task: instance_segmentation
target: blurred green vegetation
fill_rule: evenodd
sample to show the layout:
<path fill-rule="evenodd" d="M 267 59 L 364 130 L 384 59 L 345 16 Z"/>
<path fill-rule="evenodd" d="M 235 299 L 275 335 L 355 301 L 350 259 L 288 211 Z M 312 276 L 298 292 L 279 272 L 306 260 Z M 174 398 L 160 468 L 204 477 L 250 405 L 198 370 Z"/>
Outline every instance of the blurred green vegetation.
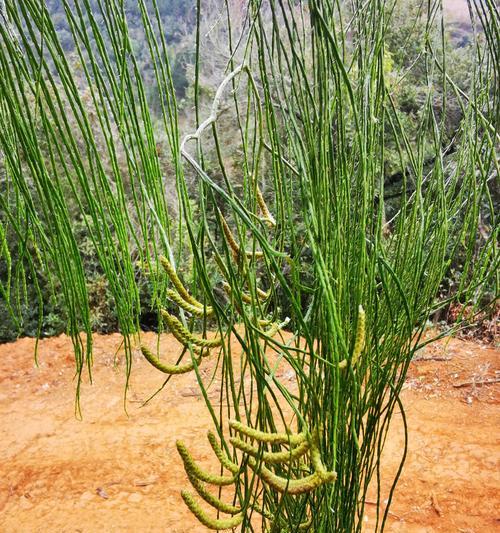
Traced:
<path fill-rule="evenodd" d="M 10 341 L 22 336 L 51 336 L 66 332 L 66 323 L 62 296 L 57 286 L 33 263 L 18 260 L 29 255 L 25 249 L 30 241 L 28 234 L 24 244 L 13 232 L 9 221 L 0 208 L 0 291 L 11 291 L 10 305 L 0 296 L 0 342 Z M 429 138 L 429 152 L 424 155 L 430 170 L 433 166 L 432 131 L 420 131 L 420 114 L 427 92 L 426 72 L 421 60 L 422 50 L 414 43 L 422 43 L 421 35 L 428 31 L 418 24 L 418 2 L 406 0 L 400 3 L 386 40 L 384 71 L 390 85 L 392 99 L 411 141 L 422 135 Z M 196 3 L 191 0 L 157 0 L 166 33 L 176 95 L 181 103 L 182 119 L 186 124 L 193 124 L 194 94 L 194 49 L 196 25 Z M 73 232 L 77 240 L 86 274 L 92 325 L 96 332 L 107 333 L 117 331 L 118 323 L 113 300 L 85 223 L 75 209 Z M 204 22 L 208 36 L 203 47 L 199 93 L 202 104 L 208 110 L 223 73 L 220 65 L 225 65 L 217 40 L 217 31 L 224 32 L 217 0 L 213 0 L 213 16 Z M 161 103 L 154 74 L 144 42 L 144 28 L 138 3 L 127 0 L 125 6 L 131 39 L 139 68 L 146 81 L 148 103 L 160 130 Z M 450 24 L 446 32 L 447 71 L 460 89 L 467 90 L 470 79 L 474 54 L 469 36 L 472 29 L 464 25 Z M 403 182 L 411 192 L 412 185 L 411 174 L 401 164 L 401 155 L 398 150 L 398 140 L 393 138 L 388 126 L 384 157 L 385 204 L 388 232 L 391 231 L 391 217 L 397 211 Z M 445 95 L 435 92 L 433 106 L 445 132 L 447 165 L 453 166 L 456 155 L 456 140 L 460 134 L 463 114 L 450 86 L 444 110 L 442 104 Z M 46 0 L 62 46 L 77 71 L 78 65 L 75 47 L 61 0 Z M 142 314 L 141 327 L 154 330 L 158 320 L 147 278 L 138 266 L 136 274 L 140 284 Z M 220 120 L 226 155 L 235 169 L 241 164 L 236 123 L 222 116 Z M 485 204 L 481 221 L 485 235 L 496 222 L 492 218 L 492 212 L 498 212 L 500 197 L 498 180 L 492 179 L 490 183 L 491 204 Z M 446 298 L 452 294 L 463 274 L 460 260 L 453 263 L 437 297 Z M 203 154 L 206 171 L 214 181 L 222 183 L 223 178 L 218 169 L 216 149 L 212 147 Z M 286 244 L 292 255 L 301 254 L 305 280 L 313 275 L 310 250 L 301 248 L 299 242 Z M 157 148 L 168 182 L 170 161 L 166 143 L 158 142 Z M 5 195 L 7 185 L 2 170 L 0 156 L 0 195 Z M 174 213 L 177 200 L 172 181 L 172 197 L 168 199 Z M 124 176 L 128 171 L 123 154 L 118 154 Z M 279 306 L 287 315 L 287 299 L 283 298 Z M 43 310 L 37 302 L 37 292 L 42 294 Z M 85 93 L 85 80 L 82 72 L 80 89 Z M 100 0 L 86 0 L 90 6 L 99 4 Z M 92 119 L 92 103 L 89 96 L 87 104 Z M 213 273 L 215 285 L 220 275 L 215 269 Z M 193 272 L 185 272 L 185 279 L 188 283 Z M 305 287 L 303 304 L 307 304 L 307 287 Z M 297 220 L 297 225 L 300 236 L 301 221 Z M 436 319 L 446 319 L 442 312 Z M 197 186 L 193 179 L 191 186 L 195 190 Z M 264 174 L 272 170 L 263 168 Z M 441 39 L 438 32 L 434 39 Z M 490 301 L 496 296 L 491 292 Z M 15 271 L 10 267 L 17 264 Z"/>

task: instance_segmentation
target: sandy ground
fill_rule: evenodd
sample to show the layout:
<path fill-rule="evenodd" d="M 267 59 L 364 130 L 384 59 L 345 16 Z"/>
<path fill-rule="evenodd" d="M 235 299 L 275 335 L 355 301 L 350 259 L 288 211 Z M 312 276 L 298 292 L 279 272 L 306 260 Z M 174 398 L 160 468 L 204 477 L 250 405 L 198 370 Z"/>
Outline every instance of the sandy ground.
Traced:
<path fill-rule="evenodd" d="M 82 392 L 83 422 L 74 417 L 74 369 L 70 342 L 65 336 L 41 341 L 38 369 L 33 364 L 33 341 L 26 338 L 0 348 L 0 532 L 148 532 L 199 533 L 208 531 L 196 522 L 182 502 L 179 491 L 189 486 L 175 448 L 175 438 L 181 438 L 195 451 L 202 464 L 209 465 L 212 457 L 204 436 L 211 423 L 193 375 L 178 376 L 152 401 L 142 408 L 142 403 L 163 381 L 162 376 L 138 355 L 135 360 L 127 406 L 128 417 L 123 408 L 124 375 L 118 335 L 96 336 L 94 384 L 84 384 Z M 500 531 L 500 468 L 498 383 L 481 383 L 499 378 L 499 352 L 482 345 L 454 340 L 428 347 L 412 365 L 403 394 L 410 430 L 410 449 L 407 463 L 393 503 L 387 531 L 410 533 L 444 532 L 483 533 Z M 401 423 L 395 420 L 390 433 L 383 476 L 384 488 L 388 486 L 399 460 L 403 439 Z M 368 499 L 365 519 L 367 532 L 371 531 L 375 514 L 375 503 Z M 164 342 L 174 347 L 172 339 L 165 337 Z"/>

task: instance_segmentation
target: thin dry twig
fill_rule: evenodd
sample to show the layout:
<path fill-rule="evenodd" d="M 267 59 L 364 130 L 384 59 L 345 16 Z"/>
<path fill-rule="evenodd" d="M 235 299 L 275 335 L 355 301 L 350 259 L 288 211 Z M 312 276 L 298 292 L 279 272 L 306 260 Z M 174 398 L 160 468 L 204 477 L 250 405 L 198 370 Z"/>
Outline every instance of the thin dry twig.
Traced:
<path fill-rule="evenodd" d="M 388 515 L 400 521 L 404 520 L 403 519 L 402 517 L 390 511 L 389 510 Z M 383 507 L 382 505 L 377 503 L 378 502 L 367 500 L 365 500 L 364 503 L 370 505 L 374 505 L 376 506 Z"/>
<path fill-rule="evenodd" d="M 134 486 L 139 487 L 141 487 L 155 484 L 157 482 L 158 478 L 151 478 L 153 479 L 145 480 L 138 480 L 134 481 Z"/>
<path fill-rule="evenodd" d="M 433 491 L 431 494 L 431 503 L 432 507 L 439 517 L 443 517 L 443 513 L 442 509 L 439 504 L 436 494 Z"/>
<path fill-rule="evenodd" d="M 413 359 L 414 362 L 418 362 L 435 361 L 448 361 L 452 360 L 452 357 L 438 356 L 433 356 L 429 357 L 421 357 Z"/>
<path fill-rule="evenodd" d="M 477 385 L 492 384 L 500 382 L 500 378 L 489 378 L 481 380 L 476 380 L 468 381 L 456 384 L 453 384 L 453 387 L 457 388 L 461 388 L 473 385 Z"/>

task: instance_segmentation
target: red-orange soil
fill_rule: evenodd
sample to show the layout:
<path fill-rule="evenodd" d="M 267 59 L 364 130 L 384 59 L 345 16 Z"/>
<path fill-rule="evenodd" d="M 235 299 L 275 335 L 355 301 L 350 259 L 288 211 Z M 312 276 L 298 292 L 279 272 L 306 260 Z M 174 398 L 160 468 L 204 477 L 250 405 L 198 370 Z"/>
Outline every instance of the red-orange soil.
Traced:
<path fill-rule="evenodd" d="M 205 437 L 210 420 L 193 375 L 177 376 L 146 407 L 141 405 L 162 383 L 164 377 L 138 355 L 134 361 L 126 414 L 123 408 L 124 372 L 119 335 L 95 337 L 94 383 L 82 386 L 83 422 L 74 417 L 74 367 L 71 344 L 65 336 L 41 341 L 38 368 L 33 365 L 33 341 L 27 338 L 0 347 L 0 532 L 145 532 L 199 533 L 208 531 L 194 519 L 183 503 L 179 491 L 188 485 L 175 445 L 175 439 L 183 439 L 203 465 L 210 464 L 212 454 Z M 500 531 L 500 464 L 498 391 L 499 363 L 498 350 L 469 342 L 453 340 L 432 345 L 423 351 L 412 365 L 402 397 L 407 412 L 410 440 L 408 459 L 394 499 L 387 531 L 408 533 L 441 532 L 481 533 Z M 383 479 L 386 492 L 399 461 L 403 439 L 402 424 L 396 416 L 391 429 L 385 454 Z M 373 499 L 367 501 L 365 521 L 367 532 L 371 531 L 376 510 Z M 166 335 L 161 344 L 177 351 L 171 338 Z M 216 402 L 218 386 L 215 382 L 210 394 Z M 153 336 L 147 333 L 144 338 L 153 343 Z"/>

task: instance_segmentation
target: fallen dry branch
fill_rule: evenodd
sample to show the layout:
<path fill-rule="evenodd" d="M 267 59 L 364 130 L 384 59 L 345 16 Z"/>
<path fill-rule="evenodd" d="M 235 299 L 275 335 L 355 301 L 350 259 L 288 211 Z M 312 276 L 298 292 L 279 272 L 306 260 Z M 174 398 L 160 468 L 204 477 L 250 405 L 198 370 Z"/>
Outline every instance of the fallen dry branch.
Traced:
<path fill-rule="evenodd" d="M 439 362 L 444 361 L 448 361 L 452 360 L 452 357 L 440 356 L 432 356 L 428 357 L 424 357 L 414 358 L 413 361 L 416 362 L 439 361 Z"/>
<path fill-rule="evenodd" d="M 453 384 L 453 387 L 457 388 L 461 388 L 473 385 L 479 385 L 492 384 L 500 382 L 500 378 L 489 378 L 481 380 L 476 380 L 468 381 L 456 384 Z"/>

